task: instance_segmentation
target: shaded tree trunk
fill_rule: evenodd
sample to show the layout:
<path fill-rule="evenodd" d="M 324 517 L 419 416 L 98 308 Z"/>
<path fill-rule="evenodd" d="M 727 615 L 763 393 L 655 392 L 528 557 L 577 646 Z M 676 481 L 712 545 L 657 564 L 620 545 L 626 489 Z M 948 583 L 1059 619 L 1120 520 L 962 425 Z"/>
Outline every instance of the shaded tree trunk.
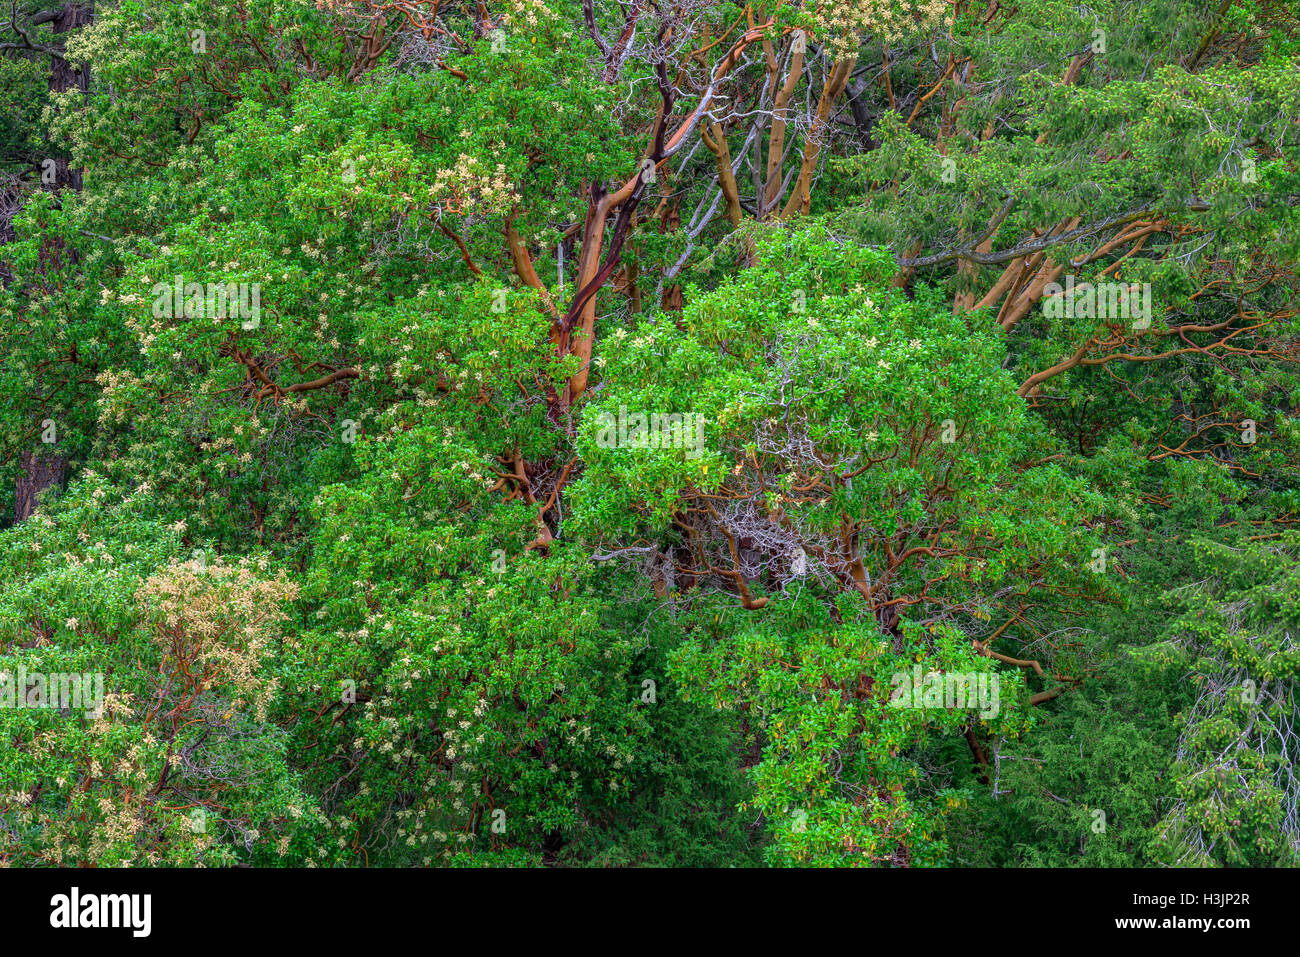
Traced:
<path fill-rule="evenodd" d="M 14 518 L 15 524 L 26 520 L 36 510 L 39 494 L 49 487 L 62 484 L 66 480 L 67 466 L 66 456 L 53 452 L 23 452 L 20 461 L 21 468 L 17 479 Z"/>
<path fill-rule="evenodd" d="M 20 458 L 20 468 L 16 479 L 14 523 L 22 522 L 34 512 L 39 494 L 54 485 L 62 485 L 68 474 L 68 457 L 52 447 L 23 454 Z M 88 92 L 89 68 L 75 69 L 61 56 L 56 54 L 51 56 L 49 89 L 52 94 L 77 89 L 85 96 Z M 57 36 L 80 28 L 92 22 L 93 2 L 87 1 L 66 3 L 52 19 L 52 31 Z M 49 187 L 56 192 L 65 189 L 80 190 L 82 186 L 82 170 L 72 167 L 70 155 L 59 149 L 56 155 L 50 157 L 55 163 L 55 180 Z M 61 257 L 61 243 L 43 244 L 41 257 L 44 262 L 47 256 Z M 54 410 L 46 410 L 51 417 Z"/>
<path fill-rule="evenodd" d="M 51 72 L 49 88 L 52 94 L 79 88 L 84 97 L 88 92 L 89 74 L 88 67 L 76 71 L 62 56 L 51 56 Z M 82 27 L 91 23 L 93 12 L 93 3 L 88 1 L 64 4 L 52 22 L 52 31 L 56 36 Z M 78 168 L 72 168 L 68 155 L 52 156 L 55 162 L 56 179 L 54 189 L 71 188 L 77 190 L 82 189 L 82 171 Z"/>

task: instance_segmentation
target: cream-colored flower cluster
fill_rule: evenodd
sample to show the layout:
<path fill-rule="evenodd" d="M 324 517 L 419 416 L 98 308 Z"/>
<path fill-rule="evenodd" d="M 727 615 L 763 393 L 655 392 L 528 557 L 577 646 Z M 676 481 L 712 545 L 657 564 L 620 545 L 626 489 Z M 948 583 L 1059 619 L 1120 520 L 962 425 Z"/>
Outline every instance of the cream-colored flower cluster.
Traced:
<path fill-rule="evenodd" d="M 102 425 L 108 424 L 119 425 L 124 424 L 133 411 L 119 390 L 128 387 L 139 386 L 142 382 L 128 370 L 117 372 L 110 369 L 100 373 L 95 379 L 102 389 L 98 402 L 98 422 Z"/>
<path fill-rule="evenodd" d="M 511 0 L 508 4 L 509 11 L 501 18 L 504 24 L 514 27 L 524 26 L 535 27 L 543 20 L 553 18 L 556 14 L 541 0 Z"/>
<path fill-rule="evenodd" d="M 856 55 L 861 43 L 869 37 L 889 43 L 895 42 L 910 32 L 929 30 L 951 21 L 950 0 L 831 0 L 816 5 L 814 12 L 817 35 L 836 59 Z"/>
<path fill-rule="evenodd" d="M 283 574 L 274 579 L 260 579 L 246 561 L 235 567 L 218 560 L 210 564 L 196 560 L 170 566 L 151 577 L 137 592 L 137 599 L 153 610 L 158 623 L 153 638 L 176 660 L 189 659 L 189 675 L 199 676 L 204 685 L 232 696 L 231 710 L 250 704 L 257 721 L 262 722 L 277 684 L 260 676 L 261 662 L 285 615 L 281 603 L 296 598 L 298 585 L 285 580 Z"/>
<path fill-rule="evenodd" d="M 497 164 L 494 170 L 490 170 L 475 156 L 462 153 L 452 168 L 438 170 L 428 192 L 429 199 L 446 211 L 463 215 L 478 214 L 504 214 L 520 201 L 520 197 L 507 175 L 503 164 Z"/>

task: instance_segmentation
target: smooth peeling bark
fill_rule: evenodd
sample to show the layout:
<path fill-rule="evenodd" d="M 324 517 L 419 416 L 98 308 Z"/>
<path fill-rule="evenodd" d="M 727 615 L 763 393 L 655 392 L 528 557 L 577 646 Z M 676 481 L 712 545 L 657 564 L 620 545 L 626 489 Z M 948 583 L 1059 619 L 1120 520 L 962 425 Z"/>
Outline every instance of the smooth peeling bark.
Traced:
<path fill-rule="evenodd" d="M 773 104 L 773 117 L 769 141 L 766 176 L 759 218 L 764 218 L 780 199 L 781 192 L 785 137 L 787 122 L 786 118 L 789 103 L 802 76 L 804 64 L 804 53 L 802 47 L 797 47 L 792 52 L 786 80 L 775 96 Z M 769 53 L 770 82 L 774 87 L 778 75 L 779 61 Z"/>
<path fill-rule="evenodd" d="M 577 292 L 569 311 L 557 332 L 557 342 L 562 353 L 579 357 L 579 369 L 569 380 L 568 403 L 575 404 L 586 392 L 593 349 L 596 312 L 596 294 L 617 265 L 622 242 L 630 225 L 631 208 L 622 211 L 619 231 L 604 266 L 600 262 L 606 223 L 613 209 L 640 197 L 645 174 L 639 172 L 615 192 L 601 195 L 598 189 L 593 189 L 593 202 L 589 205 L 575 285 Z M 677 129 L 650 158 L 658 166 L 684 144 L 712 103 L 718 85 L 735 67 L 746 47 L 761 40 L 773 21 L 769 21 L 743 34 L 719 63 L 699 103 Z M 661 139 L 668 111 L 664 110 L 658 116 L 654 141 Z"/>
<path fill-rule="evenodd" d="M 817 168 L 822 146 L 822 139 L 828 129 L 831 112 L 836 101 L 843 92 L 851 76 L 858 57 L 852 56 L 836 62 L 826 82 L 819 101 L 813 126 L 807 137 L 799 174 L 792 193 L 782 214 L 784 220 L 796 215 L 807 215 L 810 209 L 812 180 Z"/>
<path fill-rule="evenodd" d="M 711 121 L 700 133 L 705 145 L 715 156 L 719 182 L 726 205 L 728 219 L 733 227 L 740 225 L 743 215 L 743 209 L 740 202 L 738 187 L 732 168 L 732 161 L 725 135 L 719 124 Z"/>

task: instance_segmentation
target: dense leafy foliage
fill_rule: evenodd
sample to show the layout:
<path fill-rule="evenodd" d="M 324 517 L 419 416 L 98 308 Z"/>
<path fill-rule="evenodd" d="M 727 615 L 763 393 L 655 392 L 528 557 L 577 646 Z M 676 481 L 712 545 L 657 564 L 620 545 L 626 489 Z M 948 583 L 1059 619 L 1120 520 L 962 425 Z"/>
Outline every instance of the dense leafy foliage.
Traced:
<path fill-rule="evenodd" d="M 575 0 L 105 0 L 95 3 L 19 2 L 0 39 L 0 861 L 32 865 L 587 866 L 1287 866 L 1300 863 L 1299 619 L 1300 329 L 1300 22 L 1292 5 L 1266 0 L 1001 4 L 886 0 L 597 4 Z"/>

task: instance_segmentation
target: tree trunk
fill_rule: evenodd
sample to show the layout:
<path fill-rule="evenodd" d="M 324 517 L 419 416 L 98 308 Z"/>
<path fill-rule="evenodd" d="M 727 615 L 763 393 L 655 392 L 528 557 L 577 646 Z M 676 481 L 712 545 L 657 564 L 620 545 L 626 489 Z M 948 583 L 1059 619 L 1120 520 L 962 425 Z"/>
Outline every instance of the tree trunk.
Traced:
<path fill-rule="evenodd" d="M 51 72 L 49 88 L 52 94 L 79 88 L 84 97 L 88 92 L 89 71 L 87 66 L 75 71 L 66 60 L 59 56 L 52 56 L 51 61 Z M 93 3 L 88 0 L 79 3 L 74 0 L 61 8 L 52 23 L 52 31 L 56 36 L 83 27 L 92 21 Z M 82 173 L 80 169 L 71 167 L 68 156 L 51 157 L 55 162 L 55 189 L 68 188 L 78 190 L 82 189 Z"/>
<path fill-rule="evenodd" d="M 54 485 L 61 485 L 66 479 L 68 467 L 67 456 L 50 447 L 39 451 L 23 453 L 20 457 L 20 469 L 16 479 L 14 523 L 22 522 L 34 512 L 40 492 Z M 51 59 L 49 89 L 52 94 L 78 89 L 84 96 L 88 93 L 89 73 L 88 66 L 76 71 L 62 56 L 54 55 Z M 93 5 L 92 1 L 79 2 L 73 1 L 61 7 L 53 21 L 52 31 L 57 36 L 80 28 L 92 22 Z M 55 164 L 55 181 L 50 188 L 56 192 L 65 189 L 80 190 L 82 186 L 82 171 L 71 165 L 70 156 L 51 156 Z M 43 244 L 41 257 L 62 255 L 61 244 Z M 55 410 L 46 409 L 46 416 L 55 417 Z"/>
<path fill-rule="evenodd" d="M 36 510 L 38 495 L 49 487 L 62 484 L 66 477 L 67 461 L 65 456 L 52 452 L 23 452 L 20 458 L 21 469 L 16 482 L 14 523 L 19 523 L 27 519 Z"/>

